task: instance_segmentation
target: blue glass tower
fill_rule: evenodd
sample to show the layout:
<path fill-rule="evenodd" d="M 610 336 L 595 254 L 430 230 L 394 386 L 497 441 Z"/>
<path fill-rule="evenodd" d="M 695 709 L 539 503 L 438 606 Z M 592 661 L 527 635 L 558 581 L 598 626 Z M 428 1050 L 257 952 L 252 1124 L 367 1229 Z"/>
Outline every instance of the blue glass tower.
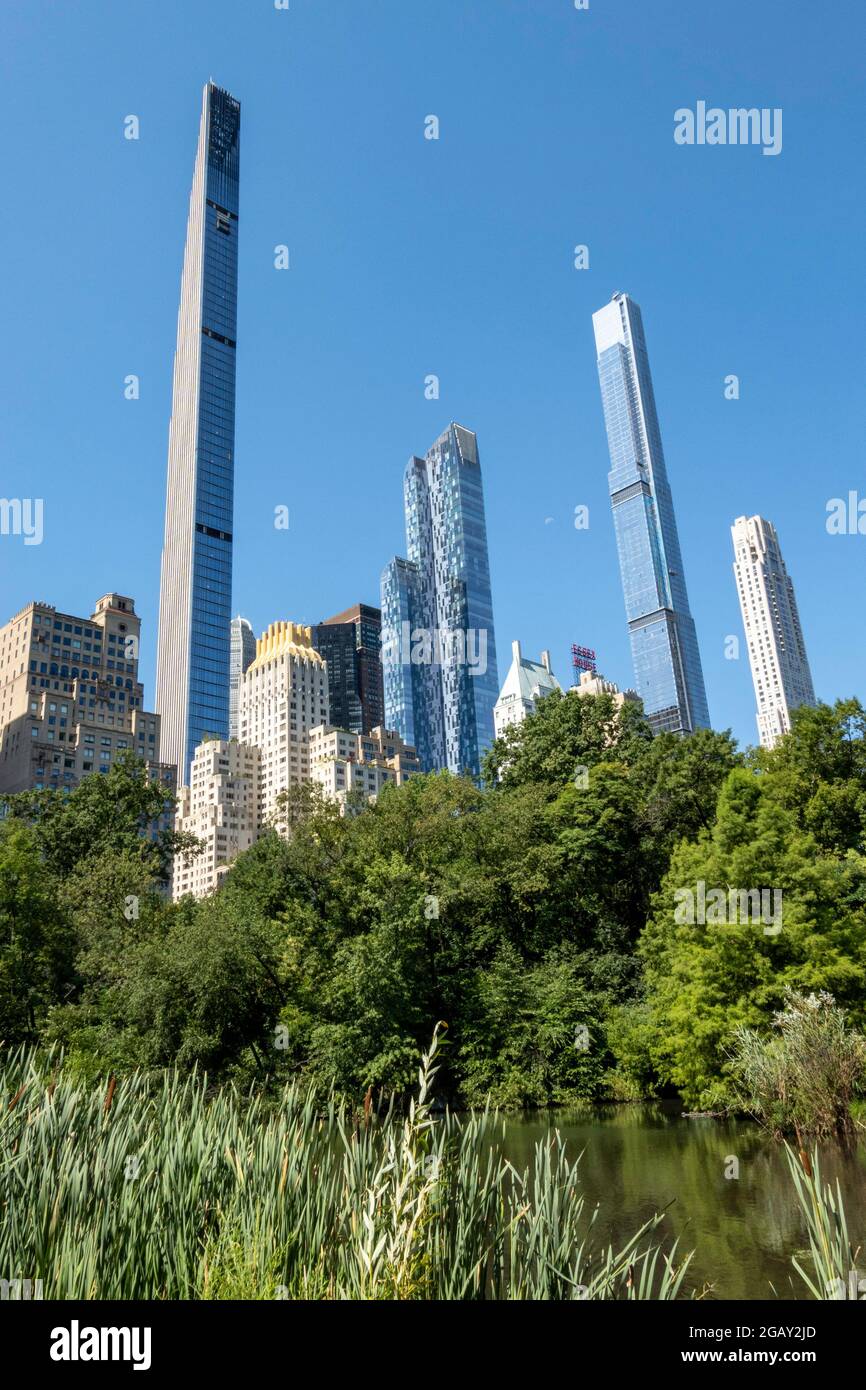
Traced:
<path fill-rule="evenodd" d="M 382 573 L 382 654 L 384 674 L 386 724 L 415 746 L 424 770 L 448 769 L 456 774 L 479 775 L 482 756 L 494 739 L 493 708 L 499 693 L 482 479 L 475 434 L 452 423 L 423 458 L 412 457 L 403 476 L 408 559 L 394 558 Z"/>
<path fill-rule="evenodd" d="M 417 565 L 401 557 L 394 557 L 384 569 L 381 578 L 382 628 L 381 648 L 386 728 L 400 733 L 403 740 L 416 748 L 422 768 L 426 771 L 442 764 L 436 761 L 437 750 L 441 759 L 441 742 L 433 743 L 430 736 L 430 719 L 422 717 L 416 721 L 415 710 L 423 711 L 422 668 L 411 663 L 411 639 L 408 644 L 403 638 L 408 626 L 410 633 L 420 625 L 420 573 Z M 438 717 L 439 707 L 437 702 L 434 707 Z"/>
<path fill-rule="evenodd" d="M 179 782 L 186 782 L 192 754 L 205 735 L 227 738 L 229 731 L 230 641 L 232 569 L 240 104 L 231 95 L 209 82 L 204 88 L 199 137 L 190 201 L 179 310 L 170 426 L 164 546 L 162 556 L 155 706 L 162 717 L 162 758 L 177 764 Z"/>
<path fill-rule="evenodd" d="M 653 731 L 687 733 L 710 724 L 695 626 L 690 611 L 670 487 L 668 483 L 640 309 L 627 295 L 616 293 L 610 303 L 593 315 L 598 367 L 611 464 L 608 478 L 637 689 Z"/>

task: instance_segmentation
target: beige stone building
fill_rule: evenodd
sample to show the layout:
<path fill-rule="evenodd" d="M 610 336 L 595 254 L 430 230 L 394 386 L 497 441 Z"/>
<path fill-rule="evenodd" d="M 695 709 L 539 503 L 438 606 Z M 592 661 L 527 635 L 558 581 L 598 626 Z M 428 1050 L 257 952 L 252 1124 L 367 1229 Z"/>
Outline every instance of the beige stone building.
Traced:
<path fill-rule="evenodd" d="M 756 702 L 756 715 L 760 744 L 772 749 L 781 737 L 790 731 L 792 710 L 802 705 L 815 706 L 815 693 L 793 583 L 788 574 L 775 527 L 772 522 L 756 515 L 738 517 L 731 528 L 735 556 L 734 570 L 747 644 Z"/>
<path fill-rule="evenodd" d="M 160 716 L 143 709 L 143 687 L 138 678 L 140 626 L 133 599 L 114 592 L 102 596 L 90 618 L 64 613 L 45 603 L 31 602 L 0 629 L 0 794 L 45 787 L 70 790 L 90 773 L 107 772 L 120 753 L 132 751 L 147 761 L 152 776 L 164 784 L 168 795 L 174 795 L 176 768 L 159 762 Z"/>
<path fill-rule="evenodd" d="M 207 740 L 196 749 L 191 768 L 190 786 L 181 788 L 175 822 L 175 830 L 193 834 L 203 843 L 204 849 L 196 855 L 176 856 L 173 867 L 172 896 L 177 900 L 188 894 L 201 898 L 213 890 L 236 857 L 255 843 L 259 833 L 260 773 L 261 756 L 259 748 L 233 740 Z"/>
<path fill-rule="evenodd" d="M 626 701 L 635 702 L 639 701 L 639 697 L 635 691 L 630 689 L 621 691 L 615 683 L 608 681 L 593 671 L 581 671 L 579 683 L 571 688 L 571 692 L 581 696 L 596 696 L 604 694 L 611 696 L 615 705 L 619 710 Z"/>
<path fill-rule="evenodd" d="M 310 780 L 310 730 L 329 721 L 329 690 L 326 662 L 311 644 L 311 627 L 287 622 L 276 622 L 257 641 L 255 658 L 244 673 L 239 686 L 238 714 L 240 741 L 260 749 L 259 821 L 263 827 L 273 813 L 279 793 Z"/>
<path fill-rule="evenodd" d="M 311 730 L 309 739 L 311 779 L 323 786 L 327 794 L 344 808 L 350 791 L 359 791 L 368 799 L 377 796 L 383 787 L 389 783 L 400 785 L 410 776 L 421 771 L 420 761 L 414 748 L 404 743 L 397 733 L 378 727 L 369 734 L 357 734 L 323 724 Z"/>
<path fill-rule="evenodd" d="M 329 688 L 326 662 L 311 644 L 311 628 L 289 622 L 274 623 L 256 642 L 256 656 L 239 680 L 238 721 L 240 740 L 202 742 L 194 754 L 189 787 L 181 790 L 175 829 L 192 833 L 205 844 L 200 855 L 176 858 L 172 891 L 176 900 L 188 893 L 200 898 L 215 889 L 237 855 L 250 848 L 274 820 L 279 794 L 307 782 L 316 781 L 344 808 L 350 791 L 359 789 L 368 800 L 389 783 L 399 784 L 421 770 L 416 751 L 395 734 L 380 727 L 367 734 L 351 733 L 328 724 Z"/>

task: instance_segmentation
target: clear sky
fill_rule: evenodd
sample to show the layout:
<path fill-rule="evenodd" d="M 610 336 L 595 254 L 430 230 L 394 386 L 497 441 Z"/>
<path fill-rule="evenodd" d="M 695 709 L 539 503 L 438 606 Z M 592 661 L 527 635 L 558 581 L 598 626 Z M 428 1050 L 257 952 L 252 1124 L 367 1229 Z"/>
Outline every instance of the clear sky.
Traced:
<path fill-rule="evenodd" d="M 861 0 L 724 0 L 591 0 L 588 12 L 568 0 L 295 0 L 282 12 L 269 0 L 89 0 L 87 5 L 4 0 L 0 30 L 4 144 L 1 495 L 44 498 L 43 544 L 0 536 L 0 622 L 33 598 L 86 614 L 107 590 L 134 595 L 142 621 L 142 672 L 151 708 L 173 354 L 184 236 L 203 82 L 212 77 L 242 101 L 234 606 L 260 630 L 275 618 L 315 622 L 359 600 L 378 604 L 381 567 L 405 548 L 401 476 L 409 455 L 424 452 L 452 418 L 477 431 L 484 478 L 500 675 L 504 680 L 514 636 L 533 657 L 545 646 L 565 684 L 572 641 L 597 648 L 602 673 L 629 686 L 632 672 L 607 487 L 608 462 L 590 315 L 620 289 L 642 306 L 665 449 L 713 724 L 755 742 L 754 703 L 734 584 L 729 526 L 738 514 L 759 512 L 775 522 L 795 586 L 818 697 L 866 696 L 863 620 L 866 536 L 827 535 L 827 499 L 866 489 L 863 448 L 864 51 L 866 7 Z M 708 106 L 783 108 L 783 148 L 678 146 L 673 139 L 675 109 Z M 726 635 L 741 635 L 741 660 L 725 660 Z M 274 269 L 274 246 L 289 245 L 291 270 Z M 140 376 L 140 400 L 124 400 L 124 377 Z M 573 269 L 575 245 L 589 246 L 590 269 Z M 274 529 L 274 507 L 290 507 L 290 530 Z M 124 139 L 124 117 L 139 116 L 140 139 Z M 740 377 L 740 400 L 725 400 L 726 375 Z M 424 399 L 427 375 L 440 377 L 440 400 Z M 426 116 L 439 117 L 439 141 L 424 139 Z M 574 529 L 576 506 L 589 506 L 589 530 Z"/>

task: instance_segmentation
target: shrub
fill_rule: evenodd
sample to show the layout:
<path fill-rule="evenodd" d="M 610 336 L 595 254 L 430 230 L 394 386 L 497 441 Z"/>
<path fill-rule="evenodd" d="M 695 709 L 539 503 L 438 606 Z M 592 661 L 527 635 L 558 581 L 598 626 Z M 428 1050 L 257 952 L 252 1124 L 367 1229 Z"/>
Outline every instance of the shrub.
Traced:
<path fill-rule="evenodd" d="M 866 1038 L 846 1027 L 845 1014 L 827 991 L 806 995 L 790 989 L 786 992 L 786 1008 L 773 1016 L 776 1035 L 764 1039 L 756 1031 L 743 1027 L 736 1029 L 732 1060 L 732 1079 L 739 1105 L 754 1115 L 777 1136 L 789 1133 L 809 1133 L 821 1137 L 850 1135 L 855 1127 L 851 1114 L 851 1102 L 866 1080 Z"/>

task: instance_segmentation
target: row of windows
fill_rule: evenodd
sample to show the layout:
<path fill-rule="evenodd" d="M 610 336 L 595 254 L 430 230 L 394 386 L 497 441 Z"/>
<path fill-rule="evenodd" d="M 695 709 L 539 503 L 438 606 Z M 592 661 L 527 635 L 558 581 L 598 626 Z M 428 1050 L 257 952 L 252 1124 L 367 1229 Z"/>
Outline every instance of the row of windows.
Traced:
<path fill-rule="evenodd" d="M 110 686 L 112 677 L 104 676 L 98 671 L 89 672 L 89 668 L 70 667 L 53 663 L 40 662 L 38 666 L 39 673 L 56 676 L 86 679 L 90 676 Z M 133 690 L 133 682 L 130 678 L 114 675 L 114 685 L 118 688 L 124 687 L 128 690 Z M 37 661 L 31 661 L 29 667 L 31 673 L 35 673 L 37 669 Z M 91 687 L 91 693 L 95 693 L 95 687 Z"/>
<path fill-rule="evenodd" d="M 33 624 L 38 625 L 42 624 L 53 629 L 75 634 L 100 643 L 102 639 L 102 632 L 98 629 L 91 629 L 71 623 L 65 623 L 60 619 L 53 619 L 49 616 L 36 613 L 33 617 Z"/>

